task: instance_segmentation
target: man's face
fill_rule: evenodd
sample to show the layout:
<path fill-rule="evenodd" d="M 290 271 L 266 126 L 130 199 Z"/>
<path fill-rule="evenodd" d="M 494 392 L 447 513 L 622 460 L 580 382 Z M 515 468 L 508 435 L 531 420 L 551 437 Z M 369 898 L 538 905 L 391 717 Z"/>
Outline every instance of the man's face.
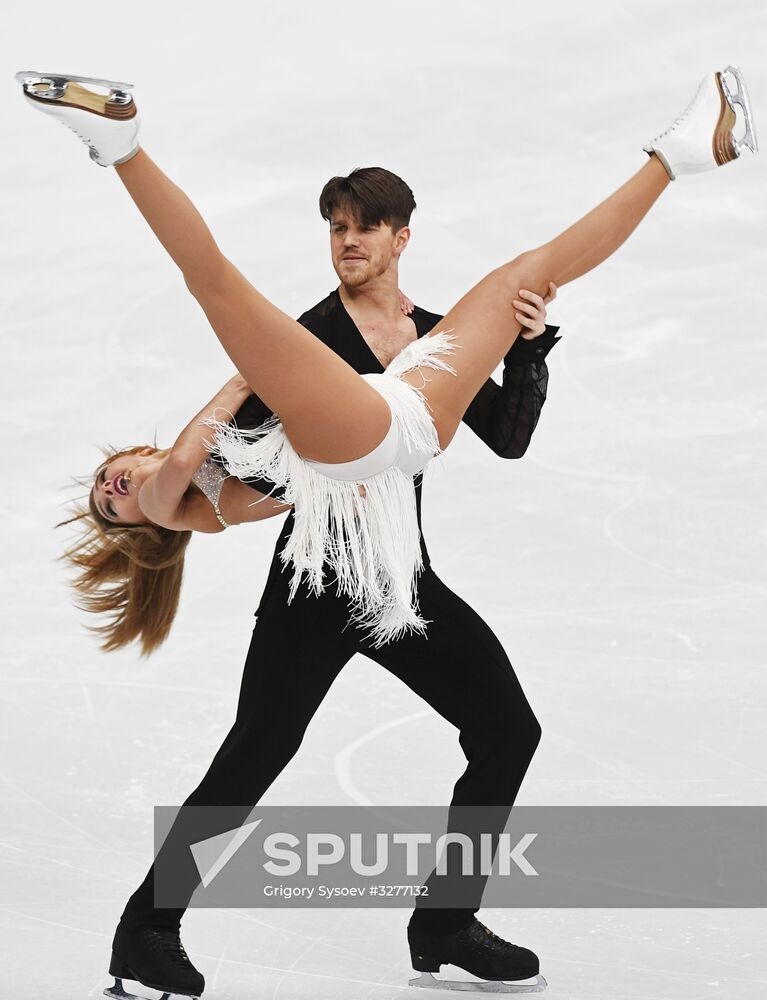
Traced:
<path fill-rule="evenodd" d="M 330 229 L 331 252 L 334 269 L 343 284 L 352 287 L 361 286 L 385 273 L 389 268 L 396 267 L 396 263 L 409 238 L 409 229 L 405 226 L 395 234 L 387 223 L 380 223 L 374 227 L 364 227 L 350 214 L 337 208 L 332 214 Z"/>

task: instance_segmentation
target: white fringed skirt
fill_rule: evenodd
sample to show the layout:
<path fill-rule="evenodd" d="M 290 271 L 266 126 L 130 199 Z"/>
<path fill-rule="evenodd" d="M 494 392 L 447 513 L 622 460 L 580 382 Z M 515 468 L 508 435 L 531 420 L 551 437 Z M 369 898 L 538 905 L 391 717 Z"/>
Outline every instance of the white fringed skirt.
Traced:
<path fill-rule="evenodd" d="M 382 374 L 372 373 L 361 376 L 387 400 L 393 419 L 385 439 L 369 454 L 351 462 L 328 464 L 304 459 L 293 449 L 276 414 L 253 430 L 242 430 L 209 417 L 203 422 L 215 430 L 215 440 L 206 446 L 220 454 L 230 474 L 242 479 L 267 478 L 283 490 L 275 498 L 294 507 L 295 526 L 280 555 L 283 565 L 293 564 L 288 603 L 292 601 L 304 574 L 315 595 L 324 592 L 323 565 L 327 563 L 335 570 L 340 592 L 351 599 L 352 622 L 368 630 L 368 636 L 376 648 L 411 631 L 425 634 L 427 622 L 418 611 L 416 581 L 423 567 L 413 479 L 441 451 L 436 430 L 422 392 L 398 376 L 417 368 L 456 372 L 443 358 L 457 348 L 449 331 L 417 339 L 396 356 Z M 359 485 L 365 486 L 365 496 L 360 496 Z"/>

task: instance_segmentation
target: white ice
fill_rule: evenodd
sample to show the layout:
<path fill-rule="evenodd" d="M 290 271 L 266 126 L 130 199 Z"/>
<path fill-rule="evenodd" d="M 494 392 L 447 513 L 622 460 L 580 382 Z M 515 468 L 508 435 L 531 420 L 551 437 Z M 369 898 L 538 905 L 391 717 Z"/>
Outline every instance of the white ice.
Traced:
<path fill-rule="evenodd" d="M 401 285 L 423 307 L 442 312 L 491 267 L 551 238 L 613 191 L 647 161 L 641 147 L 685 109 L 703 73 L 735 61 L 745 72 L 758 124 L 767 140 L 767 10 L 761 0 L 599 3 L 347 3 L 60 4 L 42 0 L 6 9 L 1 23 L 2 207 L 3 579 L 1 996 L 19 1000 L 97 997 L 104 987 L 113 925 L 151 860 L 153 805 L 180 803 L 202 776 L 233 718 L 244 655 L 279 524 L 275 521 L 193 539 L 178 619 L 169 642 L 147 662 L 133 649 L 103 656 L 72 601 L 60 555 L 67 481 L 94 469 L 100 443 L 168 442 L 234 370 L 180 278 L 111 171 L 94 166 L 73 134 L 26 109 L 12 75 L 17 69 L 57 70 L 133 81 L 143 117 L 143 145 L 199 205 L 224 251 L 277 304 L 296 316 L 336 286 L 316 197 L 327 178 L 362 165 L 383 164 L 409 181 L 418 202 Z M 435 569 L 498 632 L 545 734 L 518 798 L 520 804 L 763 805 L 767 791 L 765 621 L 766 159 L 745 154 L 741 162 L 671 184 L 640 228 L 608 263 L 561 290 L 549 321 L 561 323 L 563 339 L 550 356 L 550 395 L 529 451 L 519 462 L 498 461 L 465 427 L 424 484 L 424 526 Z M 763 911 L 746 909 L 498 910 L 479 912 L 495 931 L 538 952 L 552 1000 L 761 999 L 767 990 Z M 381 1000 L 408 995 L 407 909 L 191 910 L 183 924 L 185 946 L 208 980 L 206 997 L 234 1000 Z M 314 720 L 298 754 L 263 803 L 445 803 L 465 762 L 453 729 L 382 668 L 359 656 L 345 668 Z"/>

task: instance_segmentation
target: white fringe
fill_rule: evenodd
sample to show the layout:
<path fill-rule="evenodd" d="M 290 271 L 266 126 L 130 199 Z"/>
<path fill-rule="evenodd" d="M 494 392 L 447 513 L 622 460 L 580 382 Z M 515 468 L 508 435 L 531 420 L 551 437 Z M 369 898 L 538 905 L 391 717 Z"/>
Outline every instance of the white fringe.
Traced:
<path fill-rule="evenodd" d="M 241 430 L 209 417 L 202 422 L 215 430 L 215 442 L 205 442 L 210 451 L 219 451 L 230 474 L 242 479 L 268 478 L 284 491 L 277 499 L 294 506 L 295 526 L 280 556 L 284 565 L 291 561 L 294 567 L 288 601 L 292 602 L 304 573 L 316 596 L 324 591 L 322 566 L 326 561 L 336 572 L 340 592 L 351 598 L 353 613 L 350 621 L 367 629 L 375 649 L 411 630 L 424 635 L 428 622 L 419 613 L 415 580 L 423 567 L 412 476 L 393 465 L 378 474 L 355 481 L 332 480 L 296 454 L 276 414 L 253 430 Z M 397 376 L 418 367 L 457 373 L 441 356 L 453 353 L 457 346 L 449 330 L 417 339 L 396 356 L 383 374 L 361 375 L 387 399 L 402 439 L 410 450 L 423 454 L 423 468 L 431 458 L 441 453 L 437 433 L 421 389 L 410 385 Z M 361 497 L 357 486 L 365 485 L 366 497 Z"/>

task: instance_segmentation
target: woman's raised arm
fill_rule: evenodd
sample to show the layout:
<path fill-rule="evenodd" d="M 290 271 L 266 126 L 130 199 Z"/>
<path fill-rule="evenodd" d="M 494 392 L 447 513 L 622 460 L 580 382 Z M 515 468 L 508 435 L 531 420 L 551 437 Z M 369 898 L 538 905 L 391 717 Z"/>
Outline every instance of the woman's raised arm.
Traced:
<path fill-rule="evenodd" d="M 205 441 L 211 439 L 211 431 L 203 422 L 206 418 L 231 419 L 252 391 L 241 375 L 237 372 L 192 419 L 182 431 L 158 471 L 148 478 L 141 488 L 138 498 L 140 509 L 151 521 L 179 531 L 187 508 L 186 495 L 194 475 L 210 453 Z"/>

